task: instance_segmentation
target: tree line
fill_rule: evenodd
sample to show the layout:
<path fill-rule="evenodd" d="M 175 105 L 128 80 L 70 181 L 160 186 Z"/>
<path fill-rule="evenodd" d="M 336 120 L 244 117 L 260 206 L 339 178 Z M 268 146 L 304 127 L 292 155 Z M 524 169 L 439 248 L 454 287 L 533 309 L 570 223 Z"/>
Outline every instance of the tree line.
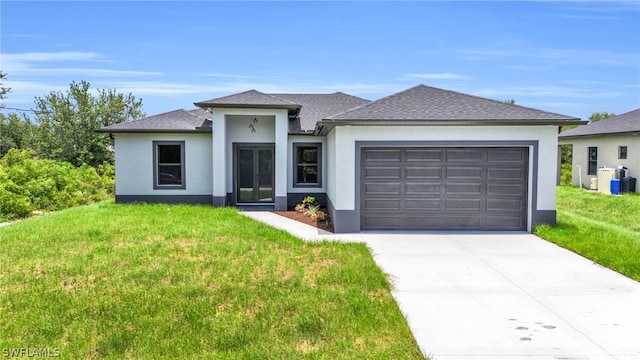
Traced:
<path fill-rule="evenodd" d="M 134 120 L 146 116 L 142 108 L 142 101 L 131 94 L 118 93 L 115 89 L 98 89 L 93 92 L 88 81 L 73 81 L 67 91 L 52 91 L 44 96 L 35 98 L 33 109 L 19 113 L 11 112 L 7 115 L 0 113 L 0 159 L 11 149 L 22 149 L 31 150 L 40 158 L 70 162 L 76 167 L 86 164 L 96 168 L 104 163 L 114 164 L 113 141 L 109 135 L 94 131 L 102 127 Z M 4 80 L 7 76 L 0 71 L 0 108 L 3 107 L 1 100 L 7 97 L 11 89 L 5 86 Z"/>

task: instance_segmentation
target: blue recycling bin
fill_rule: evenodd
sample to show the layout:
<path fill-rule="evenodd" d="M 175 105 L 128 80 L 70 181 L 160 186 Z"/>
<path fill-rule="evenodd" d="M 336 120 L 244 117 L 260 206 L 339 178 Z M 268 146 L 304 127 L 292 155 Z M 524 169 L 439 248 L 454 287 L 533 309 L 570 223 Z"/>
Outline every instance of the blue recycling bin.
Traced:
<path fill-rule="evenodd" d="M 617 195 L 620 193 L 620 189 L 621 183 L 620 179 L 611 179 L 610 188 L 611 194 L 616 195 Z"/>

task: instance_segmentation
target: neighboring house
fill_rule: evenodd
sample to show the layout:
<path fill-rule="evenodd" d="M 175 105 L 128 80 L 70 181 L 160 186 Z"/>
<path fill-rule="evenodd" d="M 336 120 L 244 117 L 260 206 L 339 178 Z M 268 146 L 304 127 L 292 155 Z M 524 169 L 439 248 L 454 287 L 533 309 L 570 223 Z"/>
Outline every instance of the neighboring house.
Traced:
<path fill-rule="evenodd" d="M 640 108 L 629 112 L 565 131 L 559 134 L 559 145 L 570 144 L 573 148 L 572 173 L 572 182 L 574 186 L 578 186 L 581 178 L 583 187 L 590 188 L 591 178 L 597 177 L 597 169 L 601 167 L 617 168 L 623 166 L 628 168 L 627 176 L 640 177 L 640 135 Z M 640 188 L 636 185 L 636 192 L 640 192 Z"/>
<path fill-rule="evenodd" d="M 284 209 L 299 203 L 306 194 L 314 196 L 327 206 L 337 232 L 355 232 L 372 229 L 467 230 L 531 230 L 532 224 L 543 223 L 555 224 L 555 190 L 558 126 L 584 123 L 575 118 L 426 86 L 420 85 L 373 102 L 342 93 L 326 94 L 267 94 L 253 90 L 194 104 L 201 109 L 189 111 L 178 110 L 104 128 L 99 131 L 113 134 L 115 141 L 116 175 L 116 202 L 181 202 L 240 207 L 246 209 Z"/>

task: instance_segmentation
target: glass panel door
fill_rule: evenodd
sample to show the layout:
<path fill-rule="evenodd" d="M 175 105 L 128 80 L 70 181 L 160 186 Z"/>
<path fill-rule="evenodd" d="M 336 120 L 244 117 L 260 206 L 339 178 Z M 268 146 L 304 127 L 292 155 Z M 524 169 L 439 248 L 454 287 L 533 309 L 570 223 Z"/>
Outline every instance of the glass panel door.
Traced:
<path fill-rule="evenodd" d="M 237 191 L 237 202 L 254 202 L 255 195 L 254 194 L 254 177 L 254 151 L 251 149 L 242 149 L 238 149 L 238 173 L 237 184 L 238 182 Z"/>
<path fill-rule="evenodd" d="M 273 147 L 252 147 L 244 146 L 237 148 L 236 158 L 237 164 L 237 180 L 236 178 L 237 203 L 252 203 L 265 202 L 270 203 L 274 202 L 274 151 Z"/>
<path fill-rule="evenodd" d="M 274 194 L 273 183 L 274 185 L 273 149 L 258 149 L 258 182 L 257 186 L 259 190 L 258 197 L 258 202 L 274 202 Z"/>

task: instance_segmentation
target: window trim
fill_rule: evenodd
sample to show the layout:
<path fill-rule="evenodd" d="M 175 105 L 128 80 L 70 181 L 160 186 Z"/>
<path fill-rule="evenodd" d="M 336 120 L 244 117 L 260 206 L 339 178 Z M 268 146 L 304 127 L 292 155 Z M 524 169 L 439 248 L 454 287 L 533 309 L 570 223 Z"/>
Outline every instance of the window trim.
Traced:
<path fill-rule="evenodd" d="M 322 143 L 302 142 L 293 142 L 293 173 L 293 188 L 322 188 L 322 182 Z M 316 147 L 318 156 L 317 161 L 317 183 L 302 183 L 298 182 L 298 149 L 302 147 Z"/>
<path fill-rule="evenodd" d="M 587 175 L 597 175 L 597 156 L 598 156 L 597 152 L 598 152 L 597 147 L 588 147 L 587 166 Z M 591 155 L 592 149 L 595 149 L 595 158 L 593 159 L 592 160 Z M 592 169 L 592 164 L 593 166 L 593 172 Z"/>
<path fill-rule="evenodd" d="M 185 141 L 152 141 L 153 151 L 153 161 L 152 165 L 153 169 L 153 190 L 182 190 L 186 189 L 186 175 L 185 152 Z M 158 182 L 158 166 L 159 168 L 158 159 L 158 147 L 165 145 L 173 145 L 171 146 L 180 145 L 180 155 L 181 177 L 182 183 L 178 185 L 170 184 L 172 185 L 160 184 Z"/>
<path fill-rule="evenodd" d="M 626 160 L 628 156 L 628 147 L 626 146 L 619 146 L 618 149 L 618 159 L 621 160 Z M 624 148 L 624 153 L 622 151 Z M 624 158 L 623 156 L 624 155 Z"/>

